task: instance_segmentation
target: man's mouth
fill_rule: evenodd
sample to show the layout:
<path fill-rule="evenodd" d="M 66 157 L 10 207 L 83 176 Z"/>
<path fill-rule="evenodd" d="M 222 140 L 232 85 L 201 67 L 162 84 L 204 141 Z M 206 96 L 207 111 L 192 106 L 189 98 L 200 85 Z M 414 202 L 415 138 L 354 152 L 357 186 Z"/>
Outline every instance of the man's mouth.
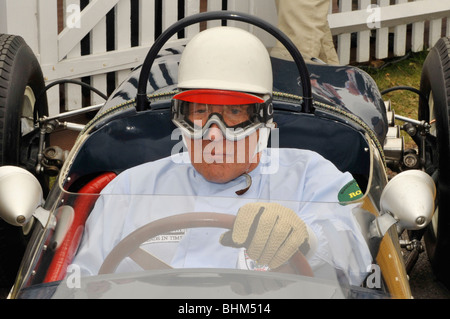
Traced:
<path fill-rule="evenodd" d="M 229 163 L 234 161 L 234 156 L 233 154 L 221 153 L 212 152 L 208 153 L 204 153 L 203 155 L 205 162 L 210 163 Z"/>

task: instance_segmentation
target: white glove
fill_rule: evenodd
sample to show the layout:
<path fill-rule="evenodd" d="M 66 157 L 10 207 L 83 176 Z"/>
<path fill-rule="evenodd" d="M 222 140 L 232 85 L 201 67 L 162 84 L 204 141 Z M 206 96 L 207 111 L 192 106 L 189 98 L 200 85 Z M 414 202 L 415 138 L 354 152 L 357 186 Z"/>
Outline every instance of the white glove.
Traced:
<path fill-rule="evenodd" d="M 289 260 L 299 248 L 305 255 L 309 249 L 307 226 L 299 216 L 292 210 L 276 203 L 252 203 L 244 205 L 240 208 L 233 226 L 233 229 L 223 234 L 220 241 L 222 245 L 239 248 L 246 247 L 248 256 L 260 264 L 267 265 L 272 269 L 277 268 Z"/>

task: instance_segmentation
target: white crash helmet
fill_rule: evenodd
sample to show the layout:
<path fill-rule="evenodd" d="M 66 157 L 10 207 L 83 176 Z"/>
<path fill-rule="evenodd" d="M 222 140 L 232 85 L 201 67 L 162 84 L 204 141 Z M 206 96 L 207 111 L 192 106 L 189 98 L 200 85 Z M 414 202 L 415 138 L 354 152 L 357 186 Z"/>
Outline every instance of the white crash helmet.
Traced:
<path fill-rule="evenodd" d="M 254 35 L 242 29 L 231 27 L 216 27 L 199 33 L 189 42 L 184 51 L 180 61 L 178 79 L 178 88 L 187 89 L 204 88 L 247 92 L 259 94 L 272 94 L 273 82 L 272 68 L 268 51 L 262 42 Z"/>
<path fill-rule="evenodd" d="M 192 138 L 201 138 L 212 124 L 217 124 L 227 139 L 239 140 L 258 129 L 271 126 L 273 122 L 272 90 L 273 86 L 272 66 L 269 54 L 263 43 L 254 35 L 242 29 L 231 27 L 217 27 L 201 32 L 193 37 L 184 50 L 179 64 L 178 87 L 182 92 L 173 97 L 172 110 L 172 120 L 186 134 Z M 196 126 L 187 117 L 187 108 L 194 103 L 223 106 L 245 104 L 251 105 L 249 119 L 239 125 L 231 125 L 219 114 L 213 114 L 202 123 L 203 127 Z"/>

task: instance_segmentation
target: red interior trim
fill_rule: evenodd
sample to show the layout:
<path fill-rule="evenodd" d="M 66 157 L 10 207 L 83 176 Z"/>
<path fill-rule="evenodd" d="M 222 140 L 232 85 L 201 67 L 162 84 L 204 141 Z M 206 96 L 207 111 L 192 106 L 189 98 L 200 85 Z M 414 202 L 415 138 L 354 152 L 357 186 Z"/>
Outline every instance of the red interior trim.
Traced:
<path fill-rule="evenodd" d="M 65 277 L 67 268 L 71 263 L 80 243 L 86 220 L 93 206 L 99 196 L 92 195 L 88 196 L 81 196 L 76 199 L 74 205 L 74 219 L 61 245 L 56 252 L 44 280 L 45 283 L 57 281 L 61 280 Z M 78 192 L 81 194 L 99 194 L 106 185 L 116 177 L 115 173 L 110 172 L 99 176 L 91 181 Z"/>

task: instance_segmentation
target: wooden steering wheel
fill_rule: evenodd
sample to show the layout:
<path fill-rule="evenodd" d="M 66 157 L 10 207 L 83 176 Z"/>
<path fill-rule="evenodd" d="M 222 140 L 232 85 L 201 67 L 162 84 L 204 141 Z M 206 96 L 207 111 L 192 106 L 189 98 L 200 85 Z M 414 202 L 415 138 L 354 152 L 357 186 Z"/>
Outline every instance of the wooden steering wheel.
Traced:
<path fill-rule="evenodd" d="M 230 229 L 233 227 L 235 216 L 227 214 L 213 213 L 207 212 L 205 213 L 186 213 L 168 217 L 151 222 L 141 227 L 130 234 L 117 244 L 105 259 L 98 273 L 103 274 L 114 273 L 117 267 L 124 258 L 129 257 L 146 270 L 166 268 L 171 268 L 171 267 L 139 247 L 141 244 L 149 239 L 168 232 L 181 229 L 207 227 L 212 228 L 217 228 Z M 313 272 L 308 262 L 299 249 L 290 259 L 289 262 L 295 272 L 301 275 L 313 277 Z"/>

